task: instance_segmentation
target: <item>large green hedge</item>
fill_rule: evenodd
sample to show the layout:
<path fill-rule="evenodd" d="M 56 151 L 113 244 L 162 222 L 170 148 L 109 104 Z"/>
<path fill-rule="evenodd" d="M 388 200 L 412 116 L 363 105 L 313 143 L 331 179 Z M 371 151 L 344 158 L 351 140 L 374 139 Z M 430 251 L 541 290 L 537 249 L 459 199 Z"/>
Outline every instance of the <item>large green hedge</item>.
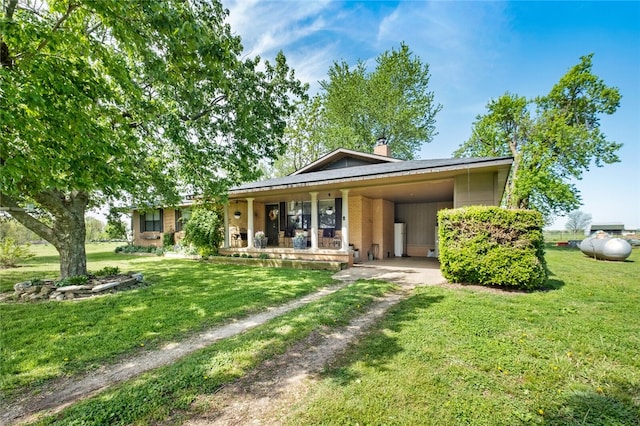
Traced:
<path fill-rule="evenodd" d="M 533 289 L 543 286 L 547 279 L 547 272 L 544 251 L 542 227 L 544 223 L 542 215 L 538 212 L 529 210 L 508 210 L 495 207 L 474 206 L 450 210 L 443 210 L 438 213 L 440 262 L 443 275 L 451 282 L 497 286 L 505 286 L 523 289 Z"/>

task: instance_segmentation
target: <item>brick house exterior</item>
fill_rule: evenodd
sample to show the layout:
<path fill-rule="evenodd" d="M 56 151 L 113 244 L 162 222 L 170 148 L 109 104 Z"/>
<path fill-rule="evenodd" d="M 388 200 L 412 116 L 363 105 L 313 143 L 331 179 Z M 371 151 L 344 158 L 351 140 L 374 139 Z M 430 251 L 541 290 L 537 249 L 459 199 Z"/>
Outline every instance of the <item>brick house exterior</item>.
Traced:
<path fill-rule="evenodd" d="M 271 255 L 286 258 L 298 258 L 351 261 L 353 253 L 380 258 L 393 257 L 395 241 L 394 223 L 406 223 L 403 256 L 425 256 L 437 249 L 436 228 L 438 210 L 473 205 L 499 205 L 512 163 L 511 157 L 404 161 L 389 157 L 387 145 L 377 145 L 374 154 L 342 149 L 334 151 L 288 176 L 244 184 L 230 189 L 224 210 L 226 229 L 222 254 L 256 251 L 255 232 L 261 231 L 268 235 L 267 249 Z M 143 245 L 162 245 L 161 233 L 175 231 L 176 209 L 164 209 L 162 213 L 162 231 L 141 229 L 145 226 L 156 229 L 159 221 L 156 214 L 145 222 L 137 211 L 133 217 L 135 243 Z M 296 234 L 306 234 L 306 249 L 302 250 L 292 247 Z"/>

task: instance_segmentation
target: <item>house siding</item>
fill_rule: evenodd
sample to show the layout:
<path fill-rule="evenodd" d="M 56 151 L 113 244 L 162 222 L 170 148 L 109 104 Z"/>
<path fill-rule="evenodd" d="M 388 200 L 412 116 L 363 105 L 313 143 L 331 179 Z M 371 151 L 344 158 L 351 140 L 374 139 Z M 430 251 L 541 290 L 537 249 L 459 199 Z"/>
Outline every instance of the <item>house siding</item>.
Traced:
<path fill-rule="evenodd" d="M 371 199 L 361 196 L 354 197 L 349 197 L 349 243 L 356 249 L 360 250 L 361 256 L 365 256 L 369 250 L 372 242 L 371 227 Z"/>
<path fill-rule="evenodd" d="M 454 208 L 456 208 L 473 205 L 500 205 L 499 195 L 501 194 L 501 188 L 497 186 L 498 178 L 497 173 L 473 173 L 456 176 L 454 186 Z"/>
<path fill-rule="evenodd" d="M 163 247 L 163 235 L 166 233 L 175 233 L 174 238 L 176 244 L 180 244 L 180 243 L 184 237 L 184 231 L 179 232 L 175 232 L 175 227 L 176 209 L 162 209 L 163 213 L 162 226 L 163 224 L 163 232 L 140 232 L 140 211 L 133 211 L 132 218 L 132 227 L 134 238 L 133 245 L 146 246 Z"/>
<path fill-rule="evenodd" d="M 350 224 L 349 241 L 355 249 L 359 249 L 362 260 L 366 260 L 369 253 L 374 254 L 374 245 L 378 246 L 377 255 L 378 258 L 384 258 L 393 253 L 393 225 L 395 217 L 394 204 L 392 201 L 381 199 L 373 199 L 363 196 L 349 197 L 349 212 Z"/>
<path fill-rule="evenodd" d="M 406 251 L 408 256 L 424 257 L 432 250 L 436 249 L 435 243 L 437 220 L 437 214 L 440 209 L 452 208 L 453 202 L 433 202 L 431 203 L 415 203 L 397 204 L 395 210 L 395 221 L 406 223 L 407 230 L 406 241 Z"/>
<path fill-rule="evenodd" d="M 140 223 L 140 211 L 134 211 L 133 216 L 133 221 L 132 225 L 134 238 L 133 244 L 139 246 L 149 246 L 162 247 L 162 232 L 141 232 Z M 164 218 L 163 220 L 163 226 L 164 224 Z"/>

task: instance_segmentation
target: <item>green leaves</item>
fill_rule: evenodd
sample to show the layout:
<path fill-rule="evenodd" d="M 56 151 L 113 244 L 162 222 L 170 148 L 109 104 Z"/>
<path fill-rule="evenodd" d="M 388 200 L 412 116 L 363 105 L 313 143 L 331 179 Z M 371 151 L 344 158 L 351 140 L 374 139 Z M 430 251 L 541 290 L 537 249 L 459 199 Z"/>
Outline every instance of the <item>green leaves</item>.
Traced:
<path fill-rule="evenodd" d="M 620 161 L 616 153 L 622 145 L 608 140 L 600 130 L 599 118 L 601 114 L 613 114 L 619 105 L 620 95 L 617 88 L 606 86 L 603 81 L 591 72 L 593 54 L 581 58 L 581 62 L 569 70 L 552 89 L 548 95 L 529 100 L 523 97 L 507 93 L 496 100 L 491 100 L 487 105 L 487 113 L 477 117 L 471 138 L 454 153 L 456 157 L 510 155 L 515 158 L 503 201 L 505 205 L 512 208 L 535 208 L 547 217 L 572 211 L 580 205 L 580 196 L 575 186 L 568 182 L 572 179 L 580 179 L 592 164 L 599 166 Z"/>
<path fill-rule="evenodd" d="M 218 249 L 224 238 L 224 217 L 218 209 L 210 209 L 203 207 L 198 207 L 193 210 L 191 216 L 184 226 L 185 232 L 184 242 L 187 244 L 192 244 L 199 249 L 214 253 L 217 253 Z"/>
<path fill-rule="evenodd" d="M 376 69 L 368 74 L 364 62 L 359 62 L 352 71 L 345 62 L 334 64 L 329 71 L 329 80 L 320 83 L 324 91 L 323 98 L 328 129 L 326 139 L 329 150 L 344 147 L 365 151 L 372 151 L 378 137 L 385 137 L 395 158 L 412 159 L 423 143 L 430 142 L 435 133 L 435 116 L 442 107 L 435 103 L 433 92 L 428 91 L 429 77 L 429 67 L 411 53 L 407 45 L 403 44 L 396 50 L 386 51 L 376 58 Z"/>
<path fill-rule="evenodd" d="M 228 186 L 256 178 L 261 173 L 255 166 L 262 158 L 273 159 L 282 151 L 285 120 L 291 114 L 295 100 L 304 94 L 305 89 L 290 70 L 282 53 L 272 63 L 261 63 L 260 59 L 243 59 L 240 40 L 224 22 L 227 13 L 219 2 L 206 0 L 152 2 L 144 0 L 119 1 L 57 0 L 36 3 L 20 0 L 3 4 L 0 32 L 0 158 L 0 194 L 20 204 L 31 198 L 39 201 L 40 206 L 56 213 L 53 229 L 72 226 L 68 220 L 79 212 L 70 212 L 58 199 L 72 203 L 77 192 L 89 197 L 89 201 L 127 198 L 138 204 L 175 203 L 183 192 L 200 193 L 209 199 L 224 198 Z M 28 217 L 17 218 L 33 229 Z"/>
<path fill-rule="evenodd" d="M 475 206 L 475 207 L 439 211 L 438 218 L 441 269 L 445 277 L 453 282 L 503 286 L 525 289 L 533 289 L 543 286 L 548 278 L 544 256 L 542 227 L 543 223 L 542 217 L 538 212 L 526 210 L 507 210 L 494 207 Z"/>

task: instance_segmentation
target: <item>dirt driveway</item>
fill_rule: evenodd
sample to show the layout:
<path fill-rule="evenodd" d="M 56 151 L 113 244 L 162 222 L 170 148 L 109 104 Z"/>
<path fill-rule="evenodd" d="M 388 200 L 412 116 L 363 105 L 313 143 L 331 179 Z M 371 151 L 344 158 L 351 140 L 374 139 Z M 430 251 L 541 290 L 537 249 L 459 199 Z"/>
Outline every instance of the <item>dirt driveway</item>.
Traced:
<path fill-rule="evenodd" d="M 444 284 L 446 280 L 442 277 L 437 259 L 399 258 L 366 262 L 336 273 L 333 277 L 343 283 L 322 290 L 286 304 L 246 318 L 228 325 L 217 327 L 180 342 L 174 342 L 159 350 L 147 352 L 115 365 L 103 366 L 97 371 L 81 376 L 63 379 L 53 382 L 47 391 L 37 395 L 28 395 L 10 405 L 0 416 L 0 424 L 17 424 L 33 421 L 43 415 L 57 412 L 81 399 L 92 396 L 116 384 L 172 362 L 197 350 L 212 344 L 222 338 L 230 337 L 327 295 L 359 279 L 376 279 L 397 283 L 404 291 L 380 298 L 369 310 L 346 326 L 336 330 L 318 330 L 309 337 L 297 343 L 285 353 L 273 360 L 268 361 L 238 381 L 223 387 L 221 391 L 197 401 L 198 409 L 185 424 L 198 425 L 225 424 L 278 424 L 283 413 L 292 400 L 304 395 L 316 373 L 338 356 L 361 336 L 384 315 L 389 308 L 409 296 L 415 286 Z"/>

